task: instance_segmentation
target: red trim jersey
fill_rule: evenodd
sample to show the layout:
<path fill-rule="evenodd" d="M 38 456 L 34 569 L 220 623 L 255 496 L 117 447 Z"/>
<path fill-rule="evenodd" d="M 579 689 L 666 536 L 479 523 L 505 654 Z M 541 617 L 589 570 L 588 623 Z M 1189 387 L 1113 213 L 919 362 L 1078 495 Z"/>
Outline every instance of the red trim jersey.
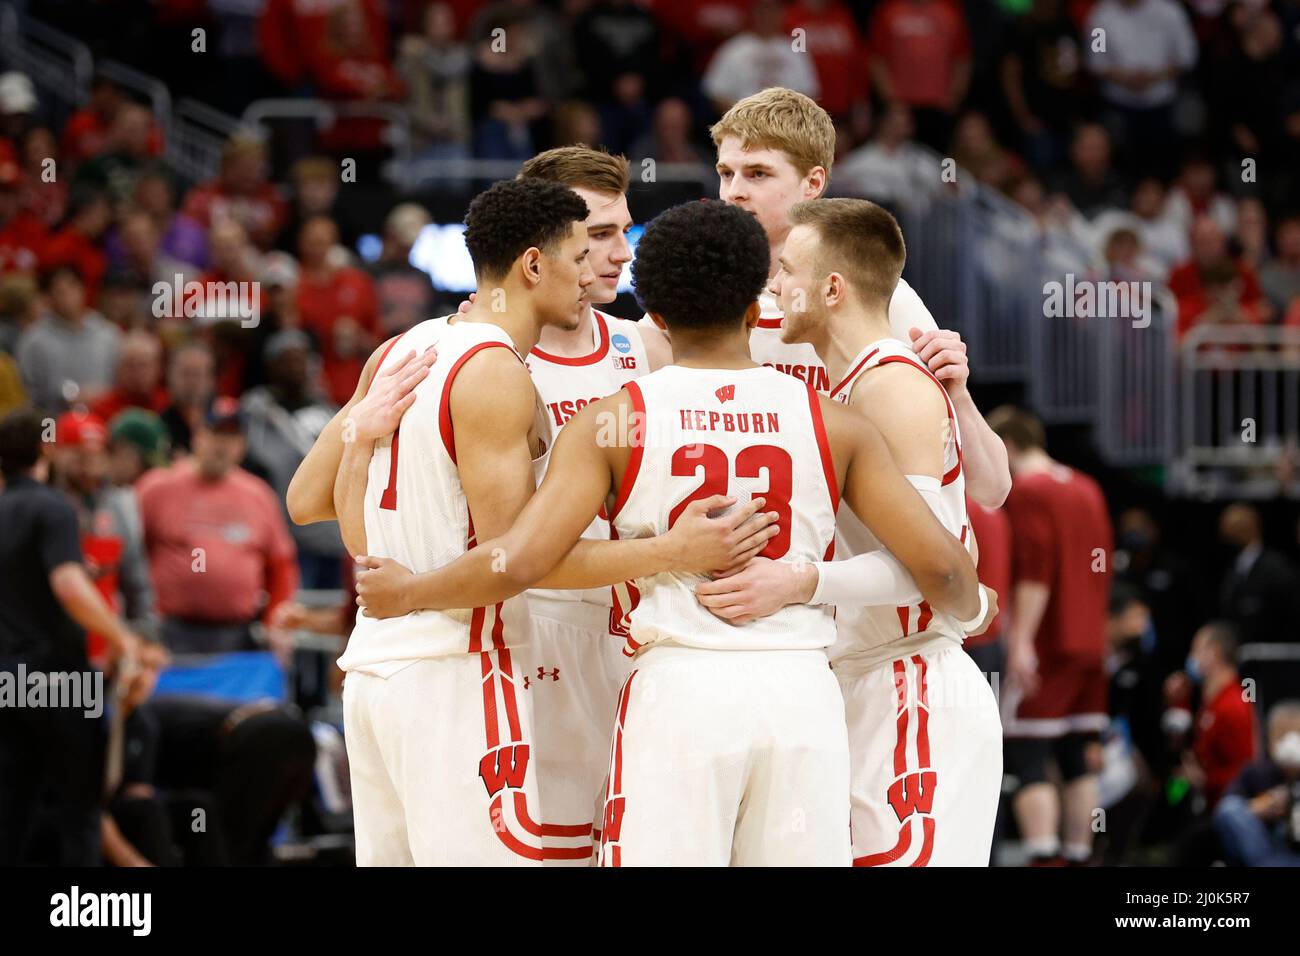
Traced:
<path fill-rule="evenodd" d="M 549 425 L 555 434 L 575 415 L 587 405 L 615 393 L 628 382 L 648 373 L 648 360 L 638 323 L 611 316 L 592 309 L 594 349 L 589 355 L 573 358 L 550 355 L 536 346 L 525 360 L 547 414 Z M 612 605 L 610 588 L 581 590 L 533 589 L 530 594 L 556 600 L 581 601 L 605 607 Z M 601 540 L 610 540 L 609 519 L 603 509 L 583 533 L 583 537 Z"/>
<path fill-rule="evenodd" d="M 780 330 L 784 316 L 774 296 L 765 291 L 759 296 L 760 318 L 750 337 L 751 356 L 755 362 L 775 368 L 810 384 L 822 394 L 829 394 L 832 385 L 825 366 L 811 345 L 804 343 L 787 344 L 781 341 Z M 900 279 L 889 304 L 889 318 L 892 336 L 905 344 L 910 342 L 909 329 L 915 327 L 923 331 L 935 330 L 937 325 L 918 295 L 904 280 Z"/>
<path fill-rule="evenodd" d="M 836 618 L 838 637 L 830 656 L 833 661 L 857 659 L 870 665 L 903 657 L 915 652 L 916 645 L 944 637 L 960 644 L 966 635 L 955 619 L 931 609 L 926 601 L 906 606 L 838 607 Z M 971 536 L 967 514 L 959 428 L 955 411 L 945 389 L 905 343 L 889 337 L 868 345 L 853 361 L 845 378 L 831 389 L 830 399 L 848 405 L 855 383 L 879 365 L 904 363 L 929 379 L 944 394 L 949 426 L 944 441 L 943 475 L 939 487 L 940 511 L 935 517 L 969 548 Z M 884 547 L 849 508 L 838 515 L 836 552 L 847 558 Z"/>
<path fill-rule="evenodd" d="M 761 554 L 772 559 L 811 562 L 825 559 L 832 545 L 839 493 L 816 392 L 804 384 L 771 369 L 714 370 L 669 366 L 626 386 L 636 414 L 629 416 L 631 456 L 611 514 L 617 538 L 643 538 L 667 532 L 691 501 L 721 494 L 736 496 L 738 506 L 756 495 L 766 498 L 766 510 L 778 512 L 780 532 Z M 661 642 L 707 649 L 812 649 L 829 647 L 835 636 L 829 608 L 791 605 L 770 616 L 739 627 L 722 621 L 697 603 L 693 591 L 703 575 L 664 573 L 636 580 L 617 601 L 629 614 L 628 648 L 633 651 Z"/>
<path fill-rule="evenodd" d="M 458 473 L 449 395 L 457 373 L 471 357 L 486 349 L 502 348 L 519 358 L 507 333 L 493 324 L 463 321 L 449 323 L 445 318 L 423 321 L 390 344 L 376 369 L 377 376 L 413 349 L 419 353 L 436 344 L 439 355 L 428 376 L 415 388 L 416 400 L 403 416 L 399 429 L 387 440 L 377 443 L 370 463 L 363 509 L 369 554 L 391 558 L 417 573 L 444 566 L 476 545 L 472 519 Z M 527 638 L 525 600 L 522 595 L 491 607 L 442 611 L 420 610 L 399 618 L 376 620 L 360 614 L 339 666 L 345 671 L 357 669 L 387 677 L 412 660 L 455 654 L 487 652 L 523 644 Z M 536 425 L 546 453 L 553 443 L 539 403 Z"/>

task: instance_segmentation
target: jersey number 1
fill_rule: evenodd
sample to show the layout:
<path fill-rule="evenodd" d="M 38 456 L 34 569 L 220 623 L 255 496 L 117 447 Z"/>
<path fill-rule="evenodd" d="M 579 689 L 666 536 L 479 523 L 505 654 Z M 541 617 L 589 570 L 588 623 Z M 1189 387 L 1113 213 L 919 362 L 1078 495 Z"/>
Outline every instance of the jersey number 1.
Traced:
<path fill-rule="evenodd" d="M 770 539 L 760 556 L 776 560 L 788 552 L 791 541 L 791 527 L 792 459 L 785 449 L 770 444 L 745 447 L 735 457 L 735 474 L 736 478 L 757 478 L 764 469 L 767 473 L 768 489 L 756 495 L 764 498 L 766 509 L 777 513 L 778 534 Z M 671 457 L 671 474 L 677 477 L 693 477 L 703 468 L 703 481 L 695 490 L 672 509 L 669 515 L 669 529 L 673 526 L 680 515 L 691 502 L 717 495 L 727 495 L 730 484 L 730 465 L 726 453 L 718 447 L 705 444 L 695 444 L 679 447 Z"/>

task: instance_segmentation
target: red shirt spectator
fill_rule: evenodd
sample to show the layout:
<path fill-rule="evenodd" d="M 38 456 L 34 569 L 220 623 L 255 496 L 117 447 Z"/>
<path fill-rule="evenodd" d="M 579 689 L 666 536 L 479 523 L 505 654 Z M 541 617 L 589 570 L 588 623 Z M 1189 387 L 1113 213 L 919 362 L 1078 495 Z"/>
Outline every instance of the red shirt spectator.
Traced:
<path fill-rule="evenodd" d="M 185 459 L 168 468 L 147 472 L 136 485 L 158 612 L 162 615 L 212 623 L 242 623 L 269 616 L 275 607 L 294 594 L 298 581 L 296 551 L 274 492 L 265 482 L 235 466 L 217 478 L 205 478 L 196 459 Z M 267 603 L 261 607 L 264 591 Z"/>
<path fill-rule="evenodd" d="M 1100 659 L 1105 653 L 1108 598 L 1113 537 L 1105 502 L 1099 486 L 1092 478 L 1056 462 L 1049 470 L 1016 475 L 1006 505 L 1013 538 L 1013 577 L 1016 582 L 1029 581 L 1046 585 L 1051 591 L 1034 643 L 1039 659 Z"/>
<path fill-rule="evenodd" d="M 865 46 L 852 14 L 840 0 L 802 0 L 786 10 L 785 27 L 787 34 L 798 28 L 805 31 L 806 50 L 813 58 L 820 86 L 819 103 L 834 116 L 846 115 L 857 102 L 866 98 L 869 86 L 869 73 L 866 66 Z"/>
<path fill-rule="evenodd" d="M 871 56 L 879 59 L 879 68 L 888 83 L 887 97 L 915 108 L 951 109 L 958 105 L 952 102 L 957 68 L 970 61 L 971 43 L 965 19 L 960 7 L 951 0 L 885 0 L 874 12 L 869 29 L 869 44 Z"/>
<path fill-rule="evenodd" d="M 6 163 L 4 157 L 0 154 L 0 273 L 16 272 L 35 272 L 38 266 L 40 254 L 48 239 L 48 232 L 43 222 L 29 210 L 19 208 L 21 200 L 16 187 L 19 180 L 19 173 L 16 164 Z M 1 148 L 5 141 L 0 141 Z"/>
<path fill-rule="evenodd" d="M 316 0 L 267 0 L 258 21 L 257 40 L 261 56 L 268 69 L 287 87 L 294 88 L 310 77 L 313 56 L 326 47 L 330 20 L 341 7 L 354 6 L 362 15 L 370 35 L 375 38 L 381 54 L 386 52 L 388 36 L 386 14 L 381 0 L 335 0 L 331 2 Z"/>
<path fill-rule="evenodd" d="M 1195 325 L 1205 322 L 1220 324 L 1252 324 L 1260 322 L 1265 318 L 1267 307 L 1254 269 L 1229 254 L 1225 235 L 1217 221 L 1209 215 L 1202 215 L 1193 222 L 1191 233 L 1192 258 L 1174 269 L 1169 276 L 1168 287 L 1178 300 L 1178 332 L 1181 337 Z"/>
<path fill-rule="evenodd" d="M 265 148 L 259 140 L 236 136 L 230 140 L 223 153 L 220 172 L 217 178 L 193 188 L 186 196 L 180 213 L 209 229 L 215 219 L 227 218 L 235 220 L 243 227 L 255 244 L 264 249 L 269 248 L 287 218 L 288 210 L 287 203 L 277 187 L 268 181 Z"/>
<path fill-rule="evenodd" d="M 110 144 L 110 133 L 119 109 L 129 101 L 113 81 L 103 77 L 97 77 L 92 84 L 90 101 L 87 106 L 74 112 L 64 125 L 61 137 L 61 154 L 63 162 L 73 166 L 106 150 Z M 149 156 L 162 156 L 164 143 L 160 128 L 154 121 L 148 140 Z"/>
<path fill-rule="evenodd" d="M 111 221 L 112 209 L 108 199 L 102 195 L 94 195 L 85 200 L 76 210 L 66 226 L 48 237 L 40 251 L 40 267 L 45 270 L 65 265 L 73 265 L 82 277 L 86 304 L 93 307 L 98 299 L 98 291 L 107 268 L 107 257 L 102 247 L 102 237 Z"/>
<path fill-rule="evenodd" d="M 1217 803 L 1223 792 L 1245 765 L 1256 758 L 1254 706 L 1246 700 L 1240 682 L 1233 681 L 1226 684 L 1212 698 L 1204 701 L 1198 714 L 1193 749 L 1197 762 L 1205 773 L 1204 790 L 1207 801 L 1211 806 Z"/>
<path fill-rule="evenodd" d="M 716 48 L 728 39 L 744 31 L 750 21 L 750 3 L 745 0 L 651 0 L 651 11 L 660 22 L 668 27 L 671 33 L 682 38 L 691 47 L 696 70 L 702 72 Z"/>
<path fill-rule="evenodd" d="M 380 332 L 378 300 L 372 278 L 360 269 L 330 264 L 329 256 L 337 240 L 337 230 L 332 220 L 319 215 L 307 221 L 300 232 L 299 246 L 302 265 L 299 276 L 296 300 L 302 326 L 315 335 L 320 347 L 324 382 L 327 394 L 336 405 L 344 405 L 350 398 L 369 354 L 378 343 Z"/>
<path fill-rule="evenodd" d="M 980 582 L 996 591 L 1001 608 L 1010 603 L 1012 547 L 1010 522 L 1004 509 L 988 509 L 968 498 L 967 509 L 969 520 L 978 548 L 977 572 Z M 971 647 L 994 643 L 1001 636 L 1003 615 L 999 614 L 989 628 L 981 635 L 968 637 L 964 644 Z"/>

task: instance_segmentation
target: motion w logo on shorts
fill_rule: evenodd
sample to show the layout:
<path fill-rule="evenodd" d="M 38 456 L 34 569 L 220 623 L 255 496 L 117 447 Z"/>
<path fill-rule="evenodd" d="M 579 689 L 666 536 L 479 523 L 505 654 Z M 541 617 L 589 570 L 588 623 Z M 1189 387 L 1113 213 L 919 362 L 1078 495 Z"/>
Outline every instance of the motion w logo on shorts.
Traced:
<path fill-rule="evenodd" d="M 530 746 L 526 744 L 514 744 L 499 748 L 484 755 L 480 761 L 480 773 L 490 798 L 505 788 L 522 789 L 525 780 L 530 756 Z"/>
<path fill-rule="evenodd" d="M 914 654 L 910 659 L 894 661 L 893 668 L 896 710 L 893 761 L 893 781 L 886 790 L 886 798 L 899 822 L 898 838 L 893 848 L 854 859 L 854 866 L 909 865 L 913 867 L 927 866 L 933 852 L 936 822 L 932 812 L 937 788 L 937 772 L 932 768 L 928 725 L 930 713 L 927 682 L 927 665 L 924 657 Z M 919 821 L 921 831 L 921 845 L 908 865 L 901 862 L 912 849 L 914 829 Z M 915 725 L 915 765 L 909 767 L 909 729 Z M 909 663 L 915 681 L 916 695 L 910 694 Z"/>

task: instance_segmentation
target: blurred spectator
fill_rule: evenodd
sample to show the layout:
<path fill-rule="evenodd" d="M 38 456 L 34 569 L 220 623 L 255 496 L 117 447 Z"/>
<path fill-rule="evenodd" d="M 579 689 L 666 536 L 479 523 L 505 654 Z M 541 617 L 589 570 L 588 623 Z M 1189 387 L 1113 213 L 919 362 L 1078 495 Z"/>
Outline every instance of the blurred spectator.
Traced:
<path fill-rule="evenodd" d="M 1105 128 L 1097 123 L 1085 123 L 1076 128 L 1069 151 L 1070 167 L 1057 176 L 1053 184 L 1054 190 L 1064 194 L 1081 214 L 1088 218 L 1110 209 L 1122 209 L 1128 205 L 1126 188 L 1122 175 L 1113 167 L 1110 137 Z"/>
<path fill-rule="evenodd" d="M 435 294 L 429 275 L 409 262 L 411 250 L 424 227 L 430 223 L 429 213 L 418 204 L 404 203 L 394 208 L 385 220 L 381 257 L 367 269 L 372 278 L 378 304 L 380 328 L 377 337 L 384 339 L 407 330 L 417 323 L 431 317 Z"/>
<path fill-rule="evenodd" d="M 307 50 L 308 76 L 317 95 L 330 100 L 367 104 L 399 100 L 404 94 L 403 84 L 393 67 L 388 50 L 387 20 L 367 17 L 363 0 L 342 0 L 331 5 L 327 18 L 324 38 L 321 46 Z M 388 122 L 382 118 L 350 117 L 345 115 L 320 132 L 321 145 L 329 152 L 378 151 L 384 148 L 384 131 Z"/>
<path fill-rule="evenodd" d="M 276 238 L 276 248 L 292 253 L 296 251 L 298 238 L 303 223 L 315 216 L 330 216 L 339 228 L 340 242 L 350 249 L 354 248 L 357 239 L 364 231 L 343 208 L 339 200 L 341 183 L 341 168 L 339 162 L 326 157 L 314 156 L 298 160 L 290 171 L 292 191 L 288 215 Z"/>
<path fill-rule="evenodd" d="M 543 118 L 547 109 L 546 101 L 541 94 L 537 73 L 538 41 L 526 20 L 518 14 L 502 12 L 484 21 L 484 35 L 475 41 L 470 81 L 471 103 L 470 115 L 476 119 L 474 134 L 474 153 L 478 158 L 527 160 L 535 151 L 533 125 Z"/>
<path fill-rule="evenodd" d="M 954 159 L 959 167 L 969 172 L 980 182 L 1001 190 L 1026 172 L 1025 164 L 1019 157 L 1003 148 L 997 141 L 986 117 L 980 112 L 970 112 L 963 115 L 957 122 L 948 154 Z"/>
<path fill-rule="evenodd" d="M 855 107 L 865 105 L 870 77 L 866 62 L 866 47 L 852 13 L 842 0 L 798 0 L 785 10 L 784 28 L 788 36 L 796 29 L 804 30 L 807 51 L 813 58 L 821 94 L 818 101 L 834 118 L 847 117 Z"/>
<path fill-rule="evenodd" d="M 243 399 L 248 458 L 267 479 L 282 504 L 295 471 L 337 409 L 316 394 L 311 378 L 314 356 L 308 336 L 300 330 L 286 329 L 269 338 L 264 349 L 268 383 L 245 392 Z M 334 589 L 339 588 L 344 550 L 336 522 L 323 522 L 300 526 L 289 523 L 286 511 L 285 516 L 296 545 L 302 587 L 310 589 Z"/>
<path fill-rule="evenodd" d="M 77 167 L 73 183 L 74 189 L 86 187 L 105 192 L 115 204 L 128 199 L 134 194 L 137 178 L 153 160 L 151 137 L 154 122 L 152 113 L 145 107 L 133 103 L 122 106 L 115 115 L 103 148 L 92 158 L 88 159 Z"/>
<path fill-rule="evenodd" d="M 1151 262 L 1156 279 L 1163 282 L 1173 267 L 1186 260 L 1189 250 L 1187 232 L 1171 223 L 1164 215 L 1165 187 L 1159 179 L 1148 177 L 1139 182 L 1133 190 L 1129 210 L 1110 209 L 1101 211 L 1091 220 L 1091 243 L 1099 247 L 1116 228 L 1130 228 L 1136 233 L 1142 252 Z"/>
<path fill-rule="evenodd" d="M 713 157 L 696 145 L 692 137 L 693 117 L 689 107 L 682 99 L 671 97 L 662 100 L 654 110 L 651 128 L 632 144 L 629 154 L 636 166 L 649 157 L 659 163 L 692 163 L 712 167 Z"/>
<path fill-rule="evenodd" d="M 1266 261 L 1259 270 L 1259 284 L 1280 317 L 1300 295 L 1300 215 L 1293 215 L 1281 219 L 1276 225 L 1275 254 Z"/>
<path fill-rule="evenodd" d="M 557 102 L 574 95 L 581 81 L 575 62 L 570 28 L 556 12 L 535 0 L 497 0 L 481 7 L 471 24 L 468 33 L 471 43 L 478 46 L 486 39 L 491 40 L 495 29 L 502 29 L 506 32 L 502 38 L 508 45 L 520 40 L 528 47 L 528 54 L 535 76 L 538 94 L 544 101 Z M 472 115 L 481 115 L 476 109 Z"/>
<path fill-rule="evenodd" d="M 144 171 L 137 181 L 134 197 L 135 207 L 152 217 L 158 237 L 159 249 L 162 254 L 192 267 L 205 268 L 208 264 L 207 236 L 203 225 L 176 210 L 174 186 L 169 175 L 160 168 Z M 110 257 L 113 253 L 113 237 L 110 237 Z"/>
<path fill-rule="evenodd" d="M 1268 751 L 1262 758 L 1244 768 L 1229 786 L 1215 813 L 1215 826 L 1227 857 L 1233 863 L 1245 866 L 1300 866 L 1300 700 L 1282 700 L 1273 706 L 1268 716 Z"/>
<path fill-rule="evenodd" d="M 600 114 L 589 104 L 580 100 L 571 100 L 559 104 L 551 111 L 552 129 L 551 141 L 556 147 L 580 145 L 602 141 Z"/>
<path fill-rule="evenodd" d="M 265 148 L 261 140 L 238 134 L 229 140 L 222 153 L 220 171 L 216 179 L 194 187 L 186 196 L 181 210 L 183 214 L 206 228 L 212 227 L 217 220 L 228 218 L 238 222 L 247 232 L 252 241 L 261 248 L 268 248 L 285 220 L 287 212 L 285 201 L 276 186 L 269 181 Z"/>
<path fill-rule="evenodd" d="M 658 26 L 651 14 L 632 0 L 599 0 L 577 17 L 573 27 L 576 60 L 584 77 L 583 97 L 596 104 L 601 115 L 602 143 L 615 152 L 625 152 L 648 125 L 650 113 L 649 98 L 652 91 L 661 90 L 659 61 L 660 41 Z"/>
<path fill-rule="evenodd" d="M 160 415 L 168 431 L 171 445 L 178 452 L 186 453 L 190 450 L 193 431 L 198 429 L 212 402 L 215 392 L 215 365 L 211 347 L 200 341 L 191 341 L 176 348 L 170 355 L 167 374 L 167 388 L 171 403 Z"/>
<path fill-rule="evenodd" d="M 345 404 L 350 398 L 365 362 L 378 342 L 379 326 L 378 308 L 373 280 L 365 273 L 343 262 L 334 251 L 337 241 L 337 230 L 332 220 L 322 216 L 304 222 L 299 239 L 300 272 L 297 302 L 303 328 L 313 334 L 320 345 L 326 394 L 337 405 Z"/>
<path fill-rule="evenodd" d="M 1294 63 L 1288 64 L 1283 49 L 1283 32 L 1280 20 L 1269 5 L 1235 4 L 1226 20 L 1231 26 L 1231 52 L 1209 88 L 1211 109 L 1218 135 L 1230 140 L 1233 153 L 1246 157 L 1276 157 L 1282 134 L 1284 119 L 1281 99 L 1272 93 L 1285 89 L 1295 70 Z"/>
<path fill-rule="evenodd" d="M 842 162 L 837 163 L 831 189 L 838 195 L 851 195 L 871 198 L 885 204 L 916 207 L 933 192 L 935 184 L 940 182 L 940 166 L 933 154 L 913 143 L 914 126 L 910 109 L 898 102 L 887 107 L 881 115 L 875 138 L 849 153 Z"/>
<path fill-rule="evenodd" d="M 40 316 L 42 303 L 34 275 L 20 272 L 0 273 L 0 352 L 12 354 L 22 331 L 34 323 Z"/>
<path fill-rule="evenodd" d="M 1265 305 L 1254 270 L 1230 255 L 1227 240 L 1218 223 L 1210 216 L 1201 216 L 1193 225 L 1191 235 L 1192 258 L 1175 269 L 1169 276 L 1168 287 L 1178 300 L 1178 330 L 1180 337 L 1197 324 L 1254 324 L 1262 319 Z"/>
<path fill-rule="evenodd" d="M 1201 627 L 1193 640 L 1185 671 L 1172 675 L 1167 683 L 1175 697 L 1181 677 L 1200 689 L 1201 704 L 1196 715 L 1191 749 L 1183 754 L 1181 774 L 1205 798 L 1206 809 L 1213 809 L 1227 787 L 1245 765 L 1254 759 L 1256 751 L 1256 731 L 1253 705 L 1242 685 L 1236 662 L 1238 644 L 1235 629 L 1227 622 L 1213 621 Z"/>
<path fill-rule="evenodd" d="M 44 275 L 43 286 L 50 310 L 20 335 L 15 348 L 15 356 L 30 396 L 38 407 L 60 409 L 75 401 L 92 401 L 112 384 L 122 333 L 86 304 L 85 288 L 79 273 L 73 265 L 56 266 Z"/>
<path fill-rule="evenodd" d="M 1016 22 L 1000 65 L 1001 88 L 1015 122 L 1022 134 L 1025 156 L 1035 169 L 1044 170 L 1053 166 L 1063 157 L 1070 138 L 1070 122 L 1085 111 L 1083 54 L 1076 26 L 1067 14 L 1063 0 L 1034 0 L 1030 12 Z"/>
<path fill-rule="evenodd" d="M 192 435 L 194 457 L 146 474 L 137 485 L 145 542 L 156 591 L 162 641 L 173 652 L 209 654 L 254 649 L 252 625 L 256 620 L 272 621 L 277 606 L 292 596 L 299 582 L 295 551 L 282 511 L 282 504 L 266 484 L 237 466 L 246 451 L 241 409 L 233 399 L 217 399 L 203 424 Z"/>
<path fill-rule="evenodd" d="M 469 47 L 457 37 L 453 10 L 447 3 L 434 2 L 425 7 L 421 33 L 404 36 L 399 43 L 397 69 L 405 84 L 407 92 L 406 106 L 412 119 L 415 155 L 422 159 L 462 159 L 468 157 L 471 120 L 469 112 L 468 79 L 471 63 Z"/>
<path fill-rule="evenodd" d="M 171 442 L 166 427 L 158 415 L 140 408 L 126 408 L 108 421 L 109 437 L 108 479 L 111 483 L 120 488 L 130 488 L 149 469 L 167 466 Z"/>
<path fill-rule="evenodd" d="M 953 118 L 965 100 L 972 76 L 971 43 L 963 8 L 952 0 L 883 0 L 872 13 L 869 36 L 871 75 L 876 88 L 886 104 L 903 103 L 913 110 L 919 139 L 934 149 L 942 151 L 950 141 Z"/>
<path fill-rule="evenodd" d="M 1164 215 L 1171 223 L 1185 234 L 1190 232 L 1197 217 L 1209 215 L 1225 234 L 1232 234 L 1236 227 L 1236 208 L 1231 198 L 1216 190 L 1217 173 L 1214 164 L 1203 155 L 1193 154 L 1183 162 L 1177 179 L 1167 196 Z"/>
<path fill-rule="evenodd" d="M 1265 546 L 1259 512 L 1251 505 L 1236 503 L 1225 508 L 1220 517 L 1219 532 L 1221 538 L 1235 554 L 1232 565 L 1223 578 L 1220 593 L 1221 614 L 1236 625 L 1243 643 L 1296 642 L 1295 621 L 1300 615 L 1297 598 L 1300 593 L 1300 578 L 1294 565 L 1283 553 Z"/>
<path fill-rule="evenodd" d="M 1267 212 L 1261 200 L 1254 196 L 1244 196 L 1237 201 L 1235 240 L 1241 262 L 1257 272 L 1260 266 L 1268 256 L 1268 240 L 1269 232 Z M 1264 301 L 1262 313 L 1266 318 L 1271 317 L 1272 307 L 1270 302 Z"/>
<path fill-rule="evenodd" d="M 89 406 L 91 411 L 106 423 L 125 408 L 139 408 L 160 413 L 170 402 L 162 382 L 162 368 L 163 354 L 162 345 L 154 334 L 138 329 L 123 336 L 119 345 L 118 362 L 113 386 Z"/>
<path fill-rule="evenodd" d="M 48 237 L 40 251 L 40 268 L 46 270 L 67 265 L 74 265 L 84 285 L 85 301 L 92 306 L 96 305 L 100 285 L 107 267 L 107 258 L 102 248 L 103 237 L 112 219 L 112 208 L 107 196 L 100 191 L 81 193 L 74 189 L 70 207 L 70 215 L 64 226 Z"/>
<path fill-rule="evenodd" d="M 182 284 L 188 279 L 196 277 L 197 268 L 189 263 L 174 258 L 164 251 L 156 220 L 144 209 L 134 208 L 119 216 L 120 273 L 127 281 L 152 294 L 153 286 L 160 281 L 171 287 L 179 277 Z"/>
<path fill-rule="evenodd" d="M 820 98 L 820 87 L 812 58 L 807 51 L 795 51 L 791 35 L 784 30 L 782 4 L 777 0 L 756 0 L 751 9 L 750 28 L 726 41 L 716 52 L 701 80 L 701 89 L 719 113 L 723 113 L 739 100 L 770 87 L 786 87 L 816 98 Z"/>
<path fill-rule="evenodd" d="M 266 0 L 257 23 L 257 44 L 264 64 L 270 73 L 288 90 L 301 94 L 313 76 L 314 58 L 324 55 L 330 44 L 331 19 L 339 8 L 346 6 L 354 8 L 360 15 L 369 34 L 379 39 L 377 45 L 381 51 L 386 47 L 387 29 L 386 15 L 382 0 L 343 0 L 337 3 L 302 3 L 295 0 Z"/>
<path fill-rule="evenodd" d="M 0 75 L 0 137 L 19 141 L 23 133 L 30 124 L 39 104 L 32 81 L 25 73 L 10 71 Z"/>
<path fill-rule="evenodd" d="M 1098 805 L 1099 733 L 1109 725 L 1105 666 L 1108 606 L 1113 538 L 1104 496 L 1094 479 L 1054 461 L 1045 451 L 1042 425 L 1027 413 L 1004 406 L 989 415 L 989 424 L 1006 444 L 1014 484 L 1005 504 L 1012 531 L 1012 589 L 1007 637 L 1007 702 L 1004 713 L 1007 771 L 1020 782 L 1013 806 L 1026 849 L 1035 862 L 1087 863 L 1092 853 L 1092 809 Z M 1059 794 L 1047 771 L 1054 762 L 1064 786 Z"/>
<path fill-rule="evenodd" d="M 683 39 L 689 48 L 691 61 L 697 74 L 703 72 L 717 48 L 727 40 L 741 33 L 749 22 L 750 0 L 651 0 L 650 7 L 658 21 L 667 27 L 669 34 Z"/>
<path fill-rule="evenodd" d="M 153 597 L 148 564 L 144 553 L 140 518 L 134 493 L 128 488 L 116 487 L 109 479 L 107 446 L 108 432 L 104 420 L 93 414 L 73 411 L 64 413 L 56 419 L 52 475 L 54 484 L 69 494 L 77 509 L 82 548 L 86 570 L 110 609 L 146 632 L 152 629 Z M 87 651 L 92 663 L 102 667 L 109 646 L 105 636 L 92 630 L 87 635 Z"/>
<path fill-rule="evenodd" d="M 34 273 L 38 266 L 40 253 L 47 239 L 47 228 L 40 218 L 22 205 L 22 196 L 19 189 L 22 179 L 22 172 L 10 146 L 6 141 L 0 139 L 0 274 L 18 271 Z"/>
<path fill-rule="evenodd" d="M 1144 172 L 1165 173 L 1160 167 L 1177 139 L 1173 113 L 1179 79 L 1196 65 L 1198 49 L 1185 8 L 1172 0 L 1101 0 L 1090 12 L 1083 33 L 1087 47 L 1087 68 L 1101 80 L 1100 93 L 1106 104 L 1105 121 L 1131 165 Z M 1105 45 L 1090 42 L 1099 29 Z"/>
<path fill-rule="evenodd" d="M 107 636 L 115 662 L 134 665 L 142 656 L 142 641 L 111 611 L 85 570 L 75 507 L 64 494 L 44 485 L 47 472 L 45 426 L 38 412 L 21 409 L 0 420 L 0 604 L 0 667 L 16 685 L 19 670 L 90 674 L 84 628 Z M 0 866 L 29 863 L 38 812 L 44 809 L 52 822 L 53 865 L 86 866 L 99 862 L 99 805 L 104 783 L 102 697 L 92 693 L 84 709 L 65 707 L 0 707 Z"/>
<path fill-rule="evenodd" d="M 111 148 L 111 132 L 121 110 L 133 104 L 115 81 L 98 73 L 92 81 L 89 101 L 86 106 L 74 113 L 64 125 L 61 138 L 61 158 L 72 169 L 85 160 L 97 156 Z M 147 141 L 147 149 L 150 156 L 161 156 L 163 151 L 162 135 L 156 123 L 152 122 Z"/>
<path fill-rule="evenodd" d="M 35 126 L 27 131 L 22 141 L 22 180 L 19 192 L 21 207 L 30 212 L 46 226 L 51 226 L 61 220 L 66 212 L 69 190 L 67 179 L 57 176 L 58 146 L 53 132 L 47 126 Z"/>

